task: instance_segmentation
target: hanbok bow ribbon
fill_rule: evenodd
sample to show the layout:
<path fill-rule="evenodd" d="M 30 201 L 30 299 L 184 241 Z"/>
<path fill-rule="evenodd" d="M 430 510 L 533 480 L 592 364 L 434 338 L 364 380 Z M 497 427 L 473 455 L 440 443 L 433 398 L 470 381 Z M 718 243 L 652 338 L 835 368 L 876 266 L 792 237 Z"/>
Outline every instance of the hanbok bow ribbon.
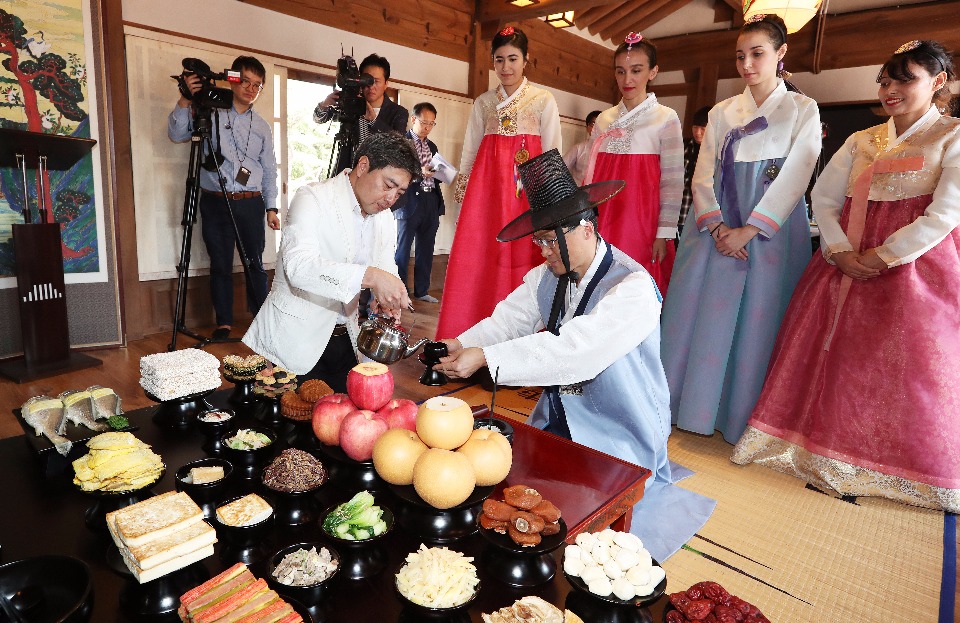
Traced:
<path fill-rule="evenodd" d="M 619 138 L 625 135 L 625 130 L 619 127 L 610 129 L 598 135 L 592 144 L 589 157 L 589 162 L 583 185 L 588 185 L 592 183 L 595 170 L 596 160 L 606 138 Z"/>
<path fill-rule="evenodd" d="M 724 215 L 727 219 L 729 228 L 738 228 L 743 226 L 742 216 L 736 201 L 735 189 L 731 188 L 729 193 L 725 187 L 725 181 L 734 179 L 735 159 L 735 149 L 738 142 L 744 137 L 755 134 L 767 129 L 768 123 L 765 117 L 759 116 L 745 125 L 731 129 L 726 135 L 721 152 L 720 183 L 720 198 L 721 202 L 729 195 L 732 200 L 732 205 L 728 205 Z"/>

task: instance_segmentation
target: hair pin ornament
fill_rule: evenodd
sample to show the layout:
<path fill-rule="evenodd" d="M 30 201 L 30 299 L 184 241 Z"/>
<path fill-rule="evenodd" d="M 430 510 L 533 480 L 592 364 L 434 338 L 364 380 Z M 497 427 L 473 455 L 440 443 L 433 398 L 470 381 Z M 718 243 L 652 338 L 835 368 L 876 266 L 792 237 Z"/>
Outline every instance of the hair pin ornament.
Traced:
<path fill-rule="evenodd" d="M 894 54 L 900 54 L 908 52 L 919 48 L 923 43 L 919 40 L 912 40 L 903 44 L 895 50 Z"/>
<path fill-rule="evenodd" d="M 499 33 L 500 35 L 505 36 L 509 36 L 514 34 L 515 30 L 513 26 L 505 26 Z"/>
<path fill-rule="evenodd" d="M 626 51 L 627 53 L 627 61 L 629 61 L 629 55 L 634 45 L 638 44 L 642 41 L 643 37 L 639 33 L 631 31 L 625 36 L 624 41 L 627 45 Z"/>

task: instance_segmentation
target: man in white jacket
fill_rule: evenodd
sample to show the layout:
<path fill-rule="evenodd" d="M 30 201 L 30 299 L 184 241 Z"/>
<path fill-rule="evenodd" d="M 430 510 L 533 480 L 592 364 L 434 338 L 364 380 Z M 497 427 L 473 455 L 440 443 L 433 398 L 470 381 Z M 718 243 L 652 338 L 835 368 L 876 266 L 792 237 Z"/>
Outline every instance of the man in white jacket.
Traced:
<path fill-rule="evenodd" d="M 404 284 L 398 277 L 394 259 L 397 237 L 395 221 L 389 210 L 420 171 L 420 162 L 411 144 L 397 132 L 373 134 L 357 148 L 352 169 L 347 169 L 333 178 L 304 186 L 295 194 L 286 219 L 274 280 L 268 297 L 242 340 L 256 352 L 299 375 L 301 379 L 320 378 L 336 391 L 345 392 L 346 375 L 358 360 L 355 347 L 358 330 L 358 299 L 362 289 L 370 288 L 381 312 L 397 317 L 411 303 Z"/>

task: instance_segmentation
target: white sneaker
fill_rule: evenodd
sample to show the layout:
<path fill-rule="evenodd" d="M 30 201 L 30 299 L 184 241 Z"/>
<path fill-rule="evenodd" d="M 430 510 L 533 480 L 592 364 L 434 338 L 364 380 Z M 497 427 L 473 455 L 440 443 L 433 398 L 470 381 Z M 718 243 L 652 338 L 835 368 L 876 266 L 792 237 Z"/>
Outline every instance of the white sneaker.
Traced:
<path fill-rule="evenodd" d="M 423 296 L 418 297 L 414 297 L 418 300 L 430 303 L 438 303 L 439 301 L 438 299 L 428 294 Z"/>

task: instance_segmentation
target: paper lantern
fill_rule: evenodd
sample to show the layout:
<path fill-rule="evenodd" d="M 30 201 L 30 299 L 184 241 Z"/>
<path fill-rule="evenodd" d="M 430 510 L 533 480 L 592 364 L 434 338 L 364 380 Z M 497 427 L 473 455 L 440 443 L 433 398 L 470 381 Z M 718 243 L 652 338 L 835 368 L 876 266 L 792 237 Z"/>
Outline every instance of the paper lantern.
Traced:
<path fill-rule="evenodd" d="M 817 14 L 821 5 L 821 0 L 744 0 L 743 9 L 745 21 L 755 14 L 776 14 L 783 19 L 790 34 L 798 31 L 811 19 Z"/>

